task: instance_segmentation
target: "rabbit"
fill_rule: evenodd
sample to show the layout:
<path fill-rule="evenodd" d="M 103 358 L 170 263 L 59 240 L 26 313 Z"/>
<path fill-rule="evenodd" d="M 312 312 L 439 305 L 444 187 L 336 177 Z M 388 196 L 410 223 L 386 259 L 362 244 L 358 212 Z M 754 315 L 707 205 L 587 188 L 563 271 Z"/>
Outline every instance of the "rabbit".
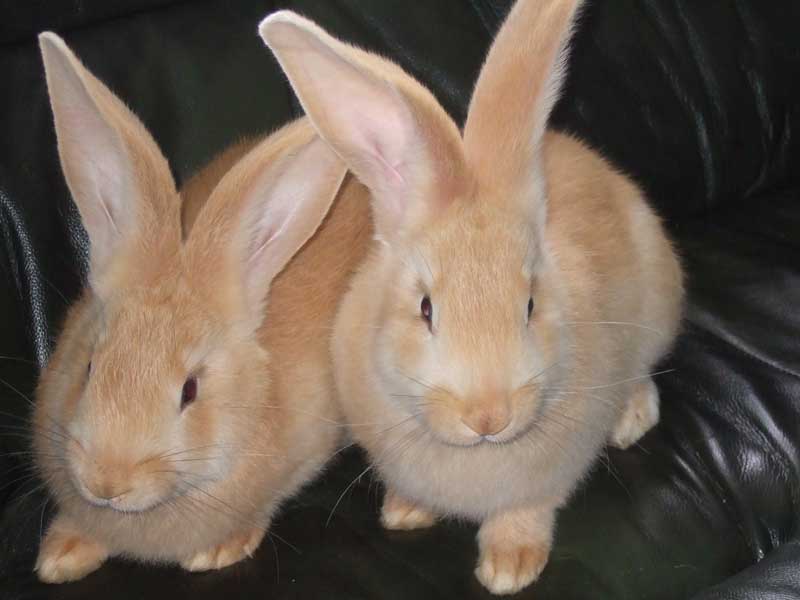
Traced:
<path fill-rule="evenodd" d="M 681 324 L 683 271 L 672 245 L 639 188 L 599 154 L 571 136 L 546 128 L 565 76 L 570 37 L 582 5 L 578 0 L 520 0 L 512 9 L 492 45 L 475 86 L 464 128 L 460 130 L 428 90 L 388 60 L 338 41 L 305 18 L 284 10 L 270 15 L 258 26 L 262 37 L 277 58 L 313 125 L 369 191 L 376 237 L 339 307 L 332 342 L 338 398 L 354 439 L 365 449 L 386 490 L 380 517 L 385 528 L 403 530 L 428 526 L 444 515 L 479 522 L 477 578 L 493 594 L 514 593 L 537 579 L 549 557 L 557 514 L 607 443 L 626 449 L 659 421 L 659 396 L 649 371 L 671 346 Z"/>
<path fill-rule="evenodd" d="M 88 282 L 82 296 L 70 309 L 37 389 L 33 419 L 35 464 L 57 508 L 39 549 L 35 569 L 41 581 L 55 583 L 79 579 L 99 567 L 108 557 L 121 556 L 149 563 L 177 563 L 190 572 L 222 568 L 254 553 L 280 505 L 320 471 L 342 436 L 328 345 L 337 303 L 370 241 L 368 202 L 356 197 L 347 205 L 337 196 L 341 187 L 348 188 L 345 165 L 303 118 L 266 137 L 234 146 L 188 182 L 179 196 L 167 163 L 149 133 L 132 112 L 83 66 L 58 35 L 46 32 L 39 37 L 64 175 L 90 241 Z M 333 202 L 337 215 L 325 216 Z"/>

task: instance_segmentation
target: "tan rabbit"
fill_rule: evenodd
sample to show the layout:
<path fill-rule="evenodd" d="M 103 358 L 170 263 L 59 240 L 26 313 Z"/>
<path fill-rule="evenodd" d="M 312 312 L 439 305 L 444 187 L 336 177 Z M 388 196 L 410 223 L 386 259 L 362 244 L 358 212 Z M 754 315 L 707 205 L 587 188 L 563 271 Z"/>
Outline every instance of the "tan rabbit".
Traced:
<path fill-rule="evenodd" d="M 94 78 L 56 35 L 44 32 L 40 38 L 63 172 L 90 239 L 89 286 L 70 312 L 37 392 L 34 432 L 37 465 L 57 504 L 57 513 L 42 542 L 36 568 L 43 582 L 75 580 L 99 567 L 107 557 L 121 555 L 149 562 L 177 562 L 190 571 L 222 568 L 251 554 L 261 541 L 279 504 L 318 472 L 334 448 L 339 432 L 328 343 L 336 307 L 348 277 L 369 243 L 368 202 L 355 196 L 348 205 L 336 199 L 337 211 L 317 230 L 345 178 L 345 166 L 305 121 L 294 123 L 260 142 L 240 145 L 224 154 L 187 185 L 183 231 L 180 199 L 165 159 L 139 120 L 101 83 Z"/>
<path fill-rule="evenodd" d="M 521 0 L 512 10 L 489 53 L 475 89 L 463 135 L 427 90 L 390 62 L 339 42 L 310 22 L 289 12 L 274 13 L 260 25 L 261 35 L 277 57 L 316 128 L 370 190 L 377 237 L 371 254 L 358 272 L 337 316 L 333 345 L 338 391 L 347 422 L 363 424 L 352 431 L 387 485 L 381 520 L 391 530 L 428 526 L 441 514 L 480 521 L 477 577 L 493 593 L 513 593 L 533 581 L 544 568 L 551 548 L 555 516 L 607 441 L 622 448 L 632 444 L 658 421 L 658 393 L 648 373 L 673 342 L 679 323 L 683 296 L 681 268 L 665 233 L 637 187 L 579 141 L 545 128 L 564 79 L 569 39 L 580 3 L 576 0 Z"/>

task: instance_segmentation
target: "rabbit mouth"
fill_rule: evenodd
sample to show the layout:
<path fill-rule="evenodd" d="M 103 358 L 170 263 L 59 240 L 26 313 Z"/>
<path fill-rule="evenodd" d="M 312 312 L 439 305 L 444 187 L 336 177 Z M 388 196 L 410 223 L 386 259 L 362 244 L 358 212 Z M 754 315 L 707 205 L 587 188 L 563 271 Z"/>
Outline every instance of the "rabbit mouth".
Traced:
<path fill-rule="evenodd" d="M 168 501 L 175 495 L 175 491 L 153 490 L 141 485 L 137 486 L 131 484 L 112 490 L 105 488 L 90 488 L 75 472 L 70 472 L 69 477 L 72 486 L 85 502 L 94 507 L 123 514 L 135 514 L 148 512 Z"/>
<path fill-rule="evenodd" d="M 434 433 L 434 436 L 440 444 L 449 448 L 469 450 L 477 448 L 498 447 L 503 447 L 513 445 L 527 434 L 533 428 L 532 424 L 529 428 L 516 432 L 511 435 L 485 435 L 477 437 L 471 440 L 457 441 L 451 439 L 447 439 Z"/>
<path fill-rule="evenodd" d="M 524 427 L 507 433 L 506 432 L 496 435 L 486 435 L 481 437 L 480 441 L 480 445 L 500 446 L 508 446 L 515 443 L 527 435 L 536 425 L 535 418 Z"/>
<path fill-rule="evenodd" d="M 136 493 L 132 490 L 126 491 L 117 495 L 105 498 L 96 495 L 84 485 L 80 482 L 75 482 L 75 486 L 83 499 L 94 507 L 106 509 L 115 512 L 125 514 L 136 514 L 148 512 L 154 509 L 163 503 L 162 498 L 148 498 Z"/>
<path fill-rule="evenodd" d="M 428 424 L 426 427 L 434 439 L 444 446 L 454 448 L 468 450 L 476 448 L 499 447 L 512 445 L 528 434 L 535 427 L 535 418 L 523 428 L 506 431 L 498 434 L 477 435 L 473 434 L 468 436 L 458 435 L 448 431 L 440 431 Z"/>
<path fill-rule="evenodd" d="M 525 438 L 536 428 L 538 419 L 535 416 L 522 427 L 516 428 L 513 431 L 503 432 L 497 435 L 488 435 L 482 436 L 474 446 L 482 446 L 505 447 L 513 445 Z"/>
<path fill-rule="evenodd" d="M 156 504 L 151 504 L 147 506 L 134 506 L 125 501 L 114 498 L 105 499 L 92 496 L 85 494 L 81 494 L 83 499 L 91 505 L 96 508 L 106 509 L 117 513 L 126 514 L 137 514 L 146 512 L 158 505 Z"/>
<path fill-rule="evenodd" d="M 115 512 L 126 514 L 137 514 L 147 512 L 159 505 L 159 503 L 141 507 L 137 506 L 131 506 L 120 503 L 114 498 L 109 499 L 85 498 L 94 506 L 102 508 L 107 508 Z"/>

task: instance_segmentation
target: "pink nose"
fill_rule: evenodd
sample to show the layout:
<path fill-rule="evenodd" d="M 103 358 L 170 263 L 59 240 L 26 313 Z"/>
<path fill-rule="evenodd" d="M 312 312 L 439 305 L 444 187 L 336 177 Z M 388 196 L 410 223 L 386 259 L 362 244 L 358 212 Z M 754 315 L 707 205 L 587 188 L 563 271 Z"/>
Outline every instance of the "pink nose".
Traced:
<path fill-rule="evenodd" d="M 461 418 L 462 422 L 473 431 L 482 436 L 495 435 L 500 433 L 507 428 L 511 420 L 511 414 L 506 402 L 501 401 L 488 403 L 474 408 Z"/>

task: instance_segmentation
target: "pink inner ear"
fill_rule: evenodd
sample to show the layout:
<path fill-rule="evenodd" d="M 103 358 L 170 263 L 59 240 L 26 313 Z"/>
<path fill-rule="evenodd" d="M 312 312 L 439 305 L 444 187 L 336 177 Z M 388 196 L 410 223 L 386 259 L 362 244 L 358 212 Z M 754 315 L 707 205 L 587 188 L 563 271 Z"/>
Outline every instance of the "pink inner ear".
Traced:
<path fill-rule="evenodd" d="M 120 231 L 118 227 L 114 218 L 109 209 L 109 204 L 104 195 L 98 191 L 98 195 L 100 196 L 100 204 L 102 208 L 104 214 L 110 223 L 116 235 L 120 235 Z"/>
<path fill-rule="evenodd" d="M 284 214 L 282 210 L 274 210 L 274 206 L 266 208 L 262 207 L 264 212 L 256 218 L 245 241 L 245 259 L 242 266 L 246 292 L 255 306 L 262 302 L 272 278 L 280 268 L 281 256 L 282 251 L 279 247 L 282 241 L 281 236 L 290 225 L 292 218 L 292 213 Z"/>
<path fill-rule="evenodd" d="M 289 219 L 284 220 L 279 223 L 273 222 L 266 218 L 262 220 L 268 224 L 256 228 L 250 247 L 252 248 L 248 261 L 248 270 L 253 269 L 260 258 L 262 254 L 271 242 L 280 235 L 285 228 Z"/>
<path fill-rule="evenodd" d="M 248 269 L 252 269 L 254 264 L 259 258 L 261 254 L 274 236 L 273 236 L 271 231 L 266 235 L 262 235 L 257 237 L 254 243 L 255 249 L 250 255 L 248 262 Z"/>
<path fill-rule="evenodd" d="M 368 140 L 375 149 L 373 155 L 385 171 L 386 177 L 390 186 L 406 186 L 406 180 L 401 173 L 400 170 L 407 161 L 401 160 L 396 162 L 396 166 L 389 162 L 381 145 L 381 140 L 374 136 L 369 136 L 373 139 Z"/>
<path fill-rule="evenodd" d="M 129 155 L 114 122 L 101 110 L 96 100 L 96 95 L 111 94 L 96 80 L 85 69 L 61 40 L 52 34 L 42 34 L 40 41 L 54 117 L 60 157 L 64 174 L 90 240 L 92 280 L 99 276 L 113 256 L 122 236 L 130 234 L 137 215 L 133 194 L 134 174 Z M 127 116 L 123 110 L 118 115 Z"/>
<path fill-rule="evenodd" d="M 215 240 L 227 247 L 236 275 L 241 277 L 246 303 L 259 319 L 263 317 L 262 310 L 272 279 L 280 272 L 314 232 L 324 217 L 346 173 L 345 165 L 323 140 L 313 136 L 298 145 L 290 136 L 311 135 L 310 124 L 298 122 L 273 136 L 289 136 L 290 146 L 276 154 L 274 137 L 268 138 L 256 147 L 225 176 L 212 194 L 209 203 L 215 210 L 208 224 L 200 219 L 193 229 L 195 236 L 204 226 L 215 228 L 218 218 L 232 219 L 232 235 Z M 203 243 L 202 238 L 190 237 L 188 243 Z"/>
<path fill-rule="evenodd" d="M 407 110 L 389 89 L 386 96 L 359 98 L 363 91 L 357 88 L 353 92 L 353 108 L 341 112 L 342 123 L 333 123 L 334 127 L 341 129 L 342 133 L 336 136 L 337 141 L 341 136 L 341 141 L 334 145 L 355 158 L 357 174 L 371 187 L 383 188 L 406 185 L 406 179 L 400 169 L 408 163 L 407 153 L 411 150 L 410 140 L 414 137 L 415 123 L 405 114 Z M 337 116 L 335 112 L 328 117 L 334 121 Z"/>
<path fill-rule="evenodd" d="M 421 187 L 434 177 L 435 164 L 441 157 L 430 154 L 431 137 L 437 134 L 419 126 L 417 111 L 421 103 L 435 107 L 435 99 L 421 100 L 424 88 L 392 64 L 345 45 L 302 17 L 283 11 L 268 17 L 260 26 L 261 34 L 279 61 L 307 114 L 319 133 L 345 161 L 350 169 L 372 193 L 372 206 L 378 234 L 388 239 L 404 226 L 409 204 L 420 204 L 425 201 Z M 440 111 L 446 135 L 458 135 L 445 113 Z M 419 214 L 425 212 L 421 206 L 415 206 Z"/>

